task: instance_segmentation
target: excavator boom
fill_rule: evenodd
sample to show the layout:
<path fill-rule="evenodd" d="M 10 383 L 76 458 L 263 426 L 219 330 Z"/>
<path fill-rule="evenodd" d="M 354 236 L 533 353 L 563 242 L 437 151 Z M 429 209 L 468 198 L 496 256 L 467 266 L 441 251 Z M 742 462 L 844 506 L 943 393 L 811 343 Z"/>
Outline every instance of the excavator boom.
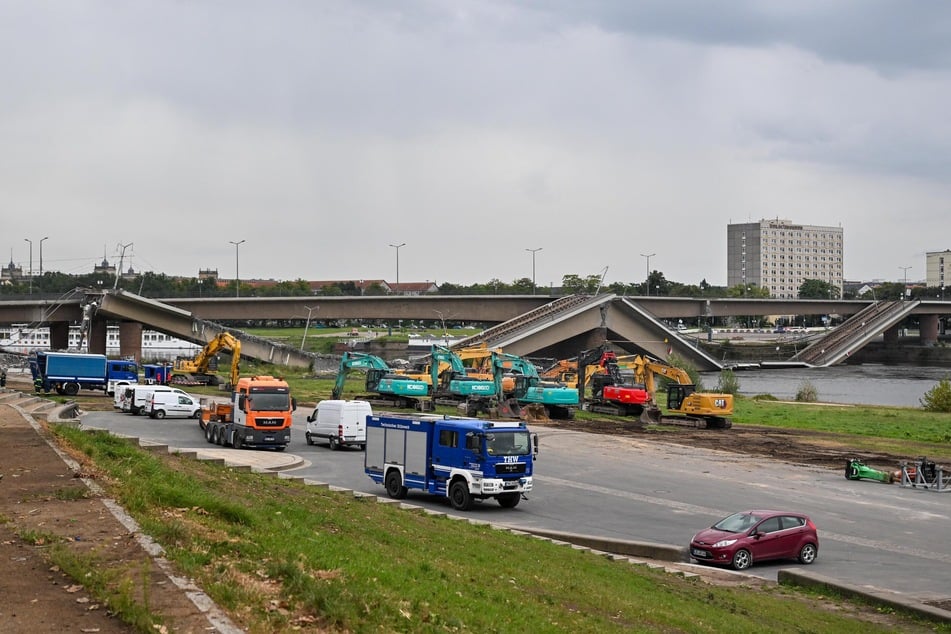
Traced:
<path fill-rule="evenodd" d="M 241 341 L 230 333 L 226 331 L 220 333 L 210 341 L 191 359 L 178 359 L 174 362 L 173 371 L 169 382 L 179 384 L 218 384 L 218 379 L 217 375 L 209 371 L 211 362 L 222 349 L 230 351 L 232 360 L 229 378 L 231 387 L 236 385 L 240 375 L 239 367 L 241 351 Z"/>

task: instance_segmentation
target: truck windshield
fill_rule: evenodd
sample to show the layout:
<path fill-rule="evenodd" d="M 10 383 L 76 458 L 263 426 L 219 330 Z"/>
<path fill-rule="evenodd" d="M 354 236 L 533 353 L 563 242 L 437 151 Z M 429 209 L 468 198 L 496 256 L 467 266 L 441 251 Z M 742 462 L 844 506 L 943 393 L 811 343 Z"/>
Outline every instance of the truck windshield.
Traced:
<path fill-rule="evenodd" d="M 526 431 L 500 432 L 496 431 L 491 433 L 486 434 L 486 450 L 489 456 L 522 456 L 531 454 L 531 443 L 530 434 Z"/>
<path fill-rule="evenodd" d="M 277 393 L 253 392 L 248 400 L 249 404 L 249 409 L 253 411 L 286 411 L 290 409 L 290 398 L 288 393 Z"/>

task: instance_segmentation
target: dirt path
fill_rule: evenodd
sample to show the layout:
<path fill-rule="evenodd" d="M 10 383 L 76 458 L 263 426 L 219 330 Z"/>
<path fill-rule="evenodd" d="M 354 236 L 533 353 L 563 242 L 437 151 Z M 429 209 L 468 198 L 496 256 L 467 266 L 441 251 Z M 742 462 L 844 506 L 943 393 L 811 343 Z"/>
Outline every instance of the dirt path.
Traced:
<path fill-rule="evenodd" d="M 0 461 L 0 560 L 4 564 L 0 576 L 0 633 L 88 632 L 109 633 L 136 631 L 110 614 L 109 608 L 96 602 L 83 585 L 70 578 L 50 560 L 51 550 L 63 546 L 76 557 L 91 558 L 97 570 L 118 574 L 129 582 L 129 592 L 149 607 L 150 613 L 162 615 L 162 626 L 155 632 L 208 632 L 210 621 L 156 563 L 130 532 L 47 441 L 49 434 L 41 422 L 34 428 L 27 417 L 16 408 L 18 401 L 6 397 L 0 405 L 0 432 L 4 439 L 3 457 Z M 95 475 L 84 471 L 84 478 Z"/>

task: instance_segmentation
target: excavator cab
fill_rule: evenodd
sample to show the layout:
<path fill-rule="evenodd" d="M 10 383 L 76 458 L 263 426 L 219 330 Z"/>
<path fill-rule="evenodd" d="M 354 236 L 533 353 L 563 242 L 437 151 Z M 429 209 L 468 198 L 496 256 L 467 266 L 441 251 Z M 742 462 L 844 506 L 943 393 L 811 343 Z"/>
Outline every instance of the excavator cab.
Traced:
<path fill-rule="evenodd" d="M 667 391 L 667 406 L 669 410 L 676 411 L 681 410 L 684 402 L 690 394 L 695 393 L 695 386 L 691 384 L 669 384 Z"/>

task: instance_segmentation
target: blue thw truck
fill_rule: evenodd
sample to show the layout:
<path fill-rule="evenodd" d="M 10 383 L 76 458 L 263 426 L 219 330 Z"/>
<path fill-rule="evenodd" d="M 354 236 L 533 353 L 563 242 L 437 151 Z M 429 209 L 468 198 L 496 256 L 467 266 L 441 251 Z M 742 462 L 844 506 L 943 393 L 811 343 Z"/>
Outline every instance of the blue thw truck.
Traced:
<path fill-rule="evenodd" d="M 520 421 L 496 422 L 470 418 L 383 415 L 367 416 L 366 433 L 365 472 L 375 482 L 384 486 L 389 498 L 404 499 L 409 489 L 416 489 L 447 498 L 454 509 L 465 511 L 472 508 L 474 501 L 495 498 L 502 507 L 513 508 L 533 487 L 533 465 L 538 446 L 537 435 L 531 433 L 525 423 Z"/>
<path fill-rule="evenodd" d="M 62 395 L 74 396 L 82 389 L 103 391 L 112 395 L 117 381 L 138 382 L 138 366 L 134 360 L 110 360 L 104 355 L 38 351 L 30 355 L 29 364 L 36 392 L 55 392 Z"/>

